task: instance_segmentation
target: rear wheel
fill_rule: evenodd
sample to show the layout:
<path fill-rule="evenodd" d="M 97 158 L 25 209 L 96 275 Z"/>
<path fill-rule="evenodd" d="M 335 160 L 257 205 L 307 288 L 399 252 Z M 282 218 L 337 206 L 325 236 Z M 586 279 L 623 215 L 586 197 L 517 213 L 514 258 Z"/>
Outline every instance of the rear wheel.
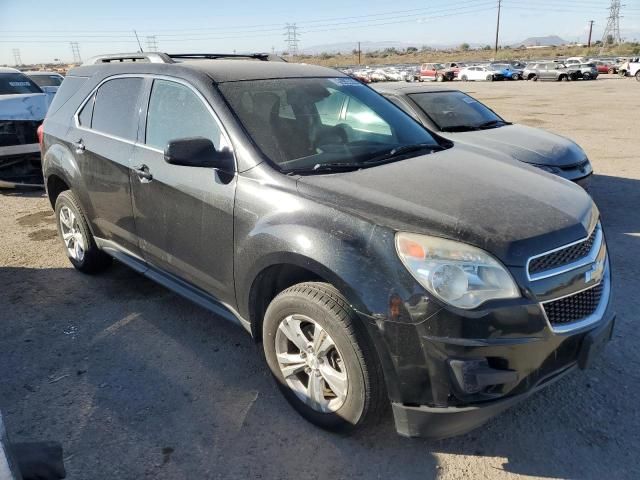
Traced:
<path fill-rule="evenodd" d="M 56 198 L 55 211 L 59 235 L 65 247 L 65 251 L 70 261 L 76 269 L 84 273 L 97 273 L 108 267 L 112 258 L 98 248 L 89 228 L 84 214 L 75 195 L 70 191 L 64 191 Z"/>
<path fill-rule="evenodd" d="M 310 282 L 296 285 L 280 293 L 268 307 L 263 324 L 263 346 L 267 362 L 278 385 L 287 400 L 304 418 L 322 428 L 333 430 L 346 431 L 376 422 L 387 403 L 381 368 L 376 353 L 365 334 L 360 330 L 355 314 L 344 297 L 330 284 Z"/>
<path fill-rule="evenodd" d="M 591 80 L 592 78 L 591 74 L 587 72 L 583 73 L 583 79 L 586 80 Z"/>
<path fill-rule="evenodd" d="M 558 81 L 568 81 L 569 77 L 565 75 L 561 75 L 558 77 Z"/>
<path fill-rule="evenodd" d="M 529 80 L 534 82 L 538 81 L 539 78 L 538 77 L 536 74 L 532 74 L 534 75 L 530 75 L 528 79 Z"/>

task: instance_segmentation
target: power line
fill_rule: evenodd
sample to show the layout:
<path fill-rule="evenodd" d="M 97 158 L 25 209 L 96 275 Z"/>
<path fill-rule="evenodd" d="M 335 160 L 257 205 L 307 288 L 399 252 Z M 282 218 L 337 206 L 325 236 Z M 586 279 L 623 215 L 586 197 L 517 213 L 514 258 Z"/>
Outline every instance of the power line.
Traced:
<path fill-rule="evenodd" d="M 148 36 L 146 37 L 146 41 L 147 51 L 154 52 L 155 52 L 159 51 L 157 39 L 155 35 L 151 35 L 153 36 Z"/>
<path fill-rule="evenodd" d="M 602 39 L 602 44 L 605 45 L 610 43 L 617 44 L 621 43 L 620 26 L 620 12 L 621 4 L 620 0 L 611 0 L 611 3 L 609 11 L 609 15 Z M 608 42 L 610 38 L 613 42 Z"/>
<path fill-rule="evenodd" d="M 79 46 L 78 42 L 72 42 L 74 41 L 70 42 L 73 58 L 73 63 L 78 64 L 82 63 L 81 54 L 80 56 Z"/>
<path fill-rule="evenodd" d="M 18 48 L 14 48 L 12 52 L 14 57 L 14 62 L 16 66 L 20 66 L 23 65 L 21 58 L 20 51 L 20 49 Z"/>
<path fill-rule="evenodd" d="M 288 48 L 289 54 L 293 56 L 298 56 L 298 49 L 299 39 L 298 28 L 296 23 L 287 23 L 285 27 L 285 42 Z"/>

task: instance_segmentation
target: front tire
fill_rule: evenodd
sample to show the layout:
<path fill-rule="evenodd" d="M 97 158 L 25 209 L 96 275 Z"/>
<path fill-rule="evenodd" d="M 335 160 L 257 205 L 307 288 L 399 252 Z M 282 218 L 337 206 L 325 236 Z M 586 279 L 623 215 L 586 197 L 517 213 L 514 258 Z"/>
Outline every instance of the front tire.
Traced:
<path fill-rule="evenodd" d="M 276 382 L 286 399 L 305 419 L 322 428 L 334 431 L 348 431 L 377 422 L 387 402 L 381 368 L 377 355 L 365 333 L 361 329 L 355 314 L 344 297 L 330 284 L 311 282 L 296 285 L 280 293 L 268 306 L 263 325 L 263 346 L 267 362 Z"/>
<path fill-rule="evenodd" d="M 110 256 L 100 250 L 97 246 L 89 228 L 83 211 L 75 194 L 70 191 L 63 191 L 57 198 L 55 204 L 55 212 L 59 236 L 63 243 L 67 256 L 74 267 L 81 272 L 89 274 L 98 273 L 107 268 L 112 260 Z"/>
<path fill-rule="evenodd" d="M 592 78 L 590 73 L 584 73 L 583 75 L 583 79 L 587 81 L 591 80 Z"/>
<path fill-rule="evenodd" d="M 491 82 L 495 81 L 494 80 L 494 79 L 493 75 L 489 75 L 486 77 L 486 81 Z"/>

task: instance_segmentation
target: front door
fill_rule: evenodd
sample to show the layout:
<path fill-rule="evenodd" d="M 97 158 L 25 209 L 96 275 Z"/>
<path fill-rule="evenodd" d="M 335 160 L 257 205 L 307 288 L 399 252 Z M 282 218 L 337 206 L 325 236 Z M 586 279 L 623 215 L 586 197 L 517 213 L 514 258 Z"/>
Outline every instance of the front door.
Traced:
<path fill-rule="evenodd" d="M 213 111 L 204 98 L 191 86 L 174 81 L 154 79 L 151 88 L 142 135 L 139 143 L 135 148 L 131 180 L 136 227 L 144 257 L 149 264 L 190 283 L 211 294 L 224 302 L 234 303 L 233 274 L 233 214 L 236 177 L 207 168 L 171 165 L 164 161 L 164 149 L 171 140 L 192 137 L 204 137 L 210 139 L 218 149 L 229 144 Z"/>

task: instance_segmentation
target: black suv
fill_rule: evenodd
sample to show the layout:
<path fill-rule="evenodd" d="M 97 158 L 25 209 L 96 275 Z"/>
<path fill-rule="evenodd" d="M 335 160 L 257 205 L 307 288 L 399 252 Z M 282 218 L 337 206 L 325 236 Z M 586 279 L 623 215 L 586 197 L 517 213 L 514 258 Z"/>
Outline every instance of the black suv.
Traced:
<path fill-rule="evenodd" d="M 586 367 L 611 335 L 615 316 L 609 308 L 610 272 L 605 240 L 596 206 L 581 187 L 495 153 L 489 158 L 471 146 L 457 145 L 430 132 L 372 89 L 339 72 L 322 67 L 258 60 L 266 58 L 228 59 L 213 55 L 162 56 L 162 61 L 111 61 L 76 68 L 66 77 L 44 123 L 43 164 L 46 186 L 66 253 L 76 269 L 91 274 L 106 268 L 112 257 L 220 315 L 237 322 L 262 343 L 268 364 L 286 399 L 308 420 L 327 429 L 347 429 L 376 421 L 391 402 L 398 433 L 409 436 L 445 437 L 465 432 L 575 368 Z"/>

